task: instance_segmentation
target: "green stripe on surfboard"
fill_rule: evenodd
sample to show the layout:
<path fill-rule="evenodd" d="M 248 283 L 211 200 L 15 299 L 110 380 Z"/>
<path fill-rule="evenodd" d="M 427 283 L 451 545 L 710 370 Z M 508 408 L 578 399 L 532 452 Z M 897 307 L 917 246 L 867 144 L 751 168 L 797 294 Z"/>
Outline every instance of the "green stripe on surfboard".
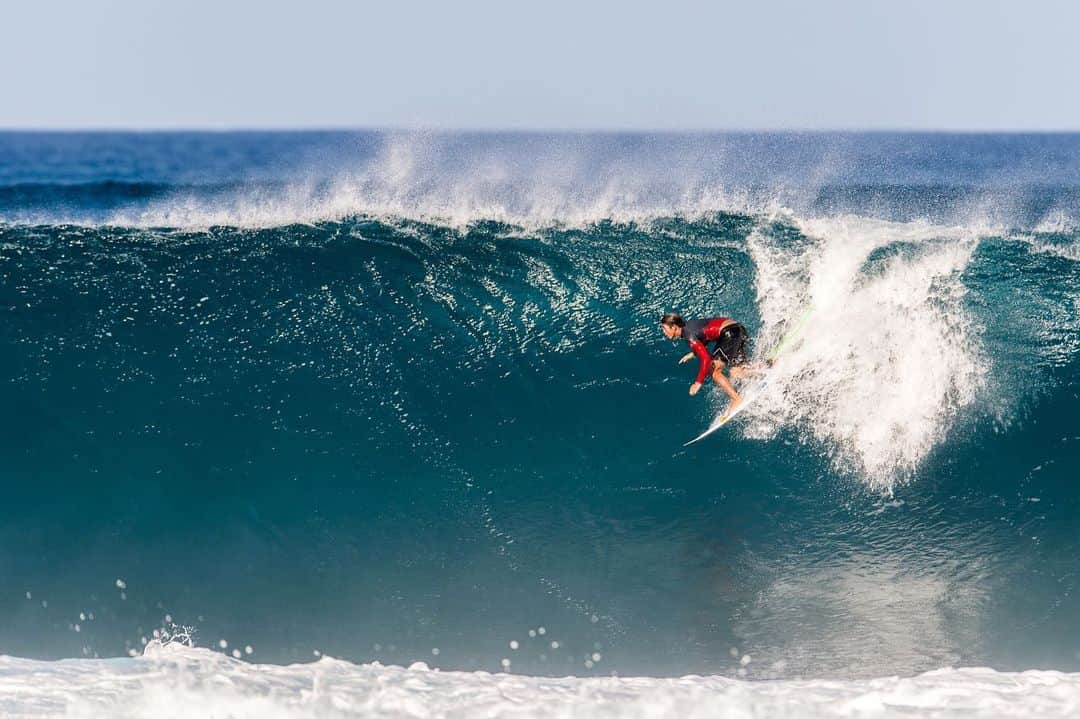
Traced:
<path fill-rule="evenodd" d="M 814 305 L 810 305 L 796 321 L 792 328 L 788 331 L 766 359 L 771 362 L 775 360 L 792 344 L 801 337 L 802 333 L 816 309 Z"/>

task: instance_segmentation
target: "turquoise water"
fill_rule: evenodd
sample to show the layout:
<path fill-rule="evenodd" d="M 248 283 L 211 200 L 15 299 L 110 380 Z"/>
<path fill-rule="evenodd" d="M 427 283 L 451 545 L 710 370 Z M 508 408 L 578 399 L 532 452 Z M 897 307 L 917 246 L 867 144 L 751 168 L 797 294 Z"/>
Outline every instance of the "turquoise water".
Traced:
<path fill-rule="evenodd" d="M 125 655 L 171 624 L 194 627 L 197 644 L 267 662 L 303 661 L 316 651 L 345 659 L 493 670 L 504 665 L 528 674 L 721 674 L 757 677 L 868 677 L 963 665 L 1080 670 L 1080 605 L 1076 593 L 1080 519 L 1074 484 L 1080 462 L 1080 253 L 1077 136 L 795 135 L 402 135 L 324 134 L 0 134 L 0 448 L 3 466 L 0 638 L 2 653 L 33 658 Z M 818 307 L 804 342 L 785 356 L 769 396 L 709 440 L 683 448 L 724 406 L 717 388 L 688 397 L 693 372 L 654 324 L 662 310 L 740 318 L 763 355 L 807 305 Z"/>

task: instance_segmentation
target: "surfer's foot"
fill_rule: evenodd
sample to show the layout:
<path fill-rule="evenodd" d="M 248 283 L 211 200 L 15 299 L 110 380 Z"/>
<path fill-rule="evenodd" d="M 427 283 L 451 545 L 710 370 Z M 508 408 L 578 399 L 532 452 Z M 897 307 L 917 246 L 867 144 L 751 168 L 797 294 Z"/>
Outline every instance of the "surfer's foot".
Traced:
<path fill-rule="evenodd" d="M 733 413 L 738 406 L 742 404 L 743 400 L 741 396 L 731 400 L 725 414 L 729 416 Z"/>

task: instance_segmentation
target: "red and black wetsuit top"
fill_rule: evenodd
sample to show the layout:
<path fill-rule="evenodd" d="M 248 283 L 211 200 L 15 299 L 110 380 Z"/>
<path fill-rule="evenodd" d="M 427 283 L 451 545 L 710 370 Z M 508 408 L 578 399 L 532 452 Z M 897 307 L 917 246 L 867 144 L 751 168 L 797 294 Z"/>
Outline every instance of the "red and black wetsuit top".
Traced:
<path fill-rule="evenodd" d="M 682 330 L 682 337 L 687 340 L 693 353 L 697 356 L 700 362 L 700 366 L 695 382 L 702 383 L 712 367 L 713 355 L 706 347 L 706 343 L 719 341 L 721 330 L 732 321 L 725 317 L 688 320 Z"/>

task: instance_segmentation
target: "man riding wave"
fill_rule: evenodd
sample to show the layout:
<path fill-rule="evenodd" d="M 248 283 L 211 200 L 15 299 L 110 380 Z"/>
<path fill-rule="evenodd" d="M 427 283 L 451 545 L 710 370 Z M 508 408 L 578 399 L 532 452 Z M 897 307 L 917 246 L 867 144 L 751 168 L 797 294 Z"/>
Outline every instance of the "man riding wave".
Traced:
<path fill-rule="evenodd" d="M 691 396 L 696 395 L 705 379 L 710 373 L 714 382 L 721 387 L 731 400 L 728 413 L 744 401 L 722 371 L 727 366 L 731 380 L 741 380 L 747 377 L 752 370 L 747 366 L 749 335 L 744 326 L 732 319 L 725 317 L 685 320 L 677 313 L 668 313 L 663 315 L 660 321 L 661 328 L 666 338 L 672 340 L 685 338 L 692 350 L 679 360 L 680 365 L 697 356 L 699 360 L 699 371 L 688 392 Z M 712 351 L 706 347 L 709 343 L 713 344 Z"/>

